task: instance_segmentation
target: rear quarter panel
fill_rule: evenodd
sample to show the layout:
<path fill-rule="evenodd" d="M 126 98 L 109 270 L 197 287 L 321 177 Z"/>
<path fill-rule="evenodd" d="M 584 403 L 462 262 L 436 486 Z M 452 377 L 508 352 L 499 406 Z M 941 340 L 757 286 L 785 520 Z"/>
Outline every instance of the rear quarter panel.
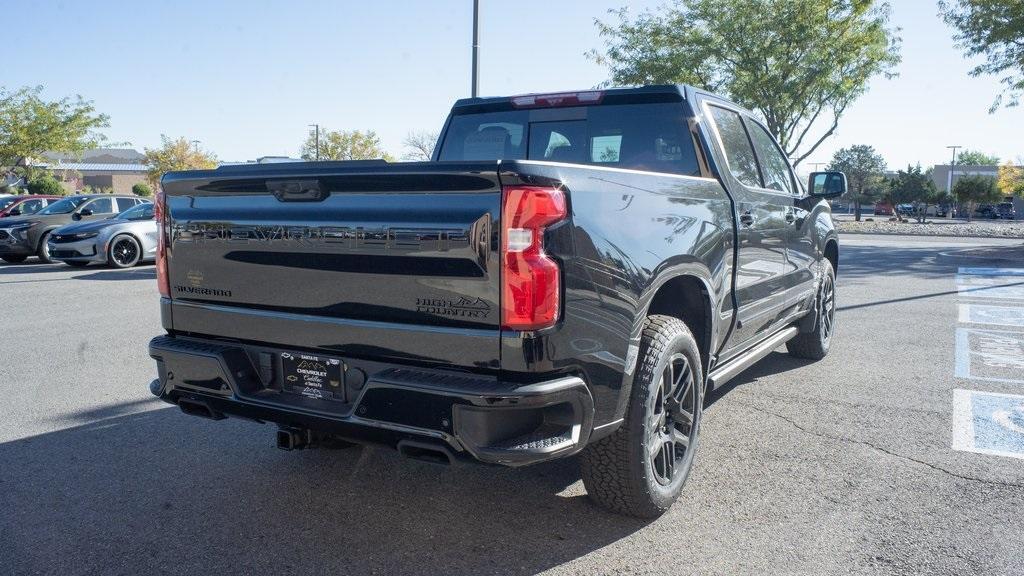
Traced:
<path fill-rule="evenodd" d="M 541 372 L 550 370 L 581 373 L 590 384 L 596 405 L 595 423 L 599 425 L 619 419 L 624 411 L 636 362 L 640 335 L 648 305 L 659 287 L 672 278 L 683 274 L 697 277 L 704 283 L 715 304 L 714 318 L 731 314 L 730 290 L 732 271 L 733 238 L 731 202 L 716 179 L 542 162 L 523 161 L 502 164 L 502 184 L 529 183 L 561 183 L 568 192 L 572 220 L 548 231 L 545 240 L 546 251 L 561 259 L 564 278 L 561 323 L 547 332 L 502 334 L 502 369 L 507 372 Z M 713 329 L 713 346 L 723 337 Z M 723 327 L 726 322 L 712 322 Z"/>

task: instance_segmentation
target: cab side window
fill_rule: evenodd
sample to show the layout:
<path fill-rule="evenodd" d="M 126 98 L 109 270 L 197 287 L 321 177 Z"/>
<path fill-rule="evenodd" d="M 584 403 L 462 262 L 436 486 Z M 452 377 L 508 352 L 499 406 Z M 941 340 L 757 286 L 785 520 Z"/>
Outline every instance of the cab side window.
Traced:
<path fill-rule="evenodd" d="M 123 212 L 135 206 L 137 203 L 134 199 L 128 198 L 120 198 L 120 197 L 116 199 L 118 207 L 118 212 Z"/>
<path fill-rule="evenodd" d="M 761 187 L 762 183 L 758 169 L 757 159 L 740 116 L 737 112 L 712 105 L 708 107 L 717 129 L 730 171 L 739 181 L 745 185 L 753 187 Z"/>
<path fill-rule="evenodd" d="M 83 208 L 91 210 L 93 214 L 109 214 L 114 212 L 113 203 L 112 198 L 101 198 L 92 201 Z"/>
<path fill-rule="evenodd" d="M 21 204 L 16 207 L 21 211 L 21 214 L 26 215 L 33 214 L 37 212 L 43 208 L 43 201 L 39 199 L 34 199 L 30 200 L 27 200 Z"/>
<path fill-rule="evenodd" d="M 755 122 L 748 120 L 746 124 L 752 138 L 764 179 L 765 188 L 793 195 L 796 191 L 788 163 L 783 154 L 771 136 L 765 129 Z"/>

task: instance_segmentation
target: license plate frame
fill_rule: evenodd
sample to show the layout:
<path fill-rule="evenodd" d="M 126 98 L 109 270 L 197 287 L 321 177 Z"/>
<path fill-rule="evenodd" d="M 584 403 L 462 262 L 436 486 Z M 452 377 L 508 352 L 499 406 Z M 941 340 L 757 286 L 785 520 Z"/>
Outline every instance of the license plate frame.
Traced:
<path fill-rule="evenodd" d="M 344 364 L 342 360 L 337 358 L 294 352 L 283 352 L 279 354 L 281 370 L 281 388 L 283 392 L 320 400 L 344 401 L 345 388 L 344 383 Z"/>

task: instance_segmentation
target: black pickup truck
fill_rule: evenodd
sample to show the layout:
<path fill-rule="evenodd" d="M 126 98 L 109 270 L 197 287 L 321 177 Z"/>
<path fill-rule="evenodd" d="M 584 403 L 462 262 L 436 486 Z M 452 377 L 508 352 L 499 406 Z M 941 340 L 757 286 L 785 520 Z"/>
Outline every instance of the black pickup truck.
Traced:
<path fill-rule="evenodd" d="M 515 466 L 579 454 L 585 486 L 596 502 L 623 513 L 651 517 L 667 509 L 682 490 L 696 450 L 704 395 L 784 343 L 798 357 L 818 359 L 827 354 L 833 330 L 838 243 L 827 201 L 847 188 L 842 173 L 814 172 L 806 189 L 767 130 L 750 113 L 719 97 L 683 85 L 459 100 L 447 119 L 432 162 L 361 161 L 235 166 L 165 175 L 156 213 L 161 229 L 158 271 L 164 334 L 149 343 L 159 373 L 150 390 L 188 414 L 218 419 L 230 416 L 277 424 L 277 446 L 287 449 L 371 442 L 395 447 L 405 456 L 447 463 L 468 460 Z"/>

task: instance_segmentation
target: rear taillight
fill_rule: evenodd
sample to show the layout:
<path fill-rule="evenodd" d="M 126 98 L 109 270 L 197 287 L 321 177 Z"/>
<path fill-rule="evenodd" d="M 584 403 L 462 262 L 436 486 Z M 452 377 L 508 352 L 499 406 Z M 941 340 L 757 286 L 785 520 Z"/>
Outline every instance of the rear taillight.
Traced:
<path fill-rule="evenodd" d="M 154 217 L 157 223 L 158 241 L 156 264 L 158 289 L 161 296 L 170 298 L 169 280 L 167 266 L 166 250 L 167 246 L 166 214 L 165 195 L 163 191 L 158 191 L 155 198 L 154 211 Z"/>
<path fill-rule="evenodd" d="M 502 242 L 502 328 L 512 330 L 536 330 L 552 326 L 558 319 L 560 294 L 560 272 L 558 263 L 544 253 L 543 236 L 545 228 L 568 217 L 564 193 L 560 189 L 532 186 L 510 186 L 503 189 Z"/>

